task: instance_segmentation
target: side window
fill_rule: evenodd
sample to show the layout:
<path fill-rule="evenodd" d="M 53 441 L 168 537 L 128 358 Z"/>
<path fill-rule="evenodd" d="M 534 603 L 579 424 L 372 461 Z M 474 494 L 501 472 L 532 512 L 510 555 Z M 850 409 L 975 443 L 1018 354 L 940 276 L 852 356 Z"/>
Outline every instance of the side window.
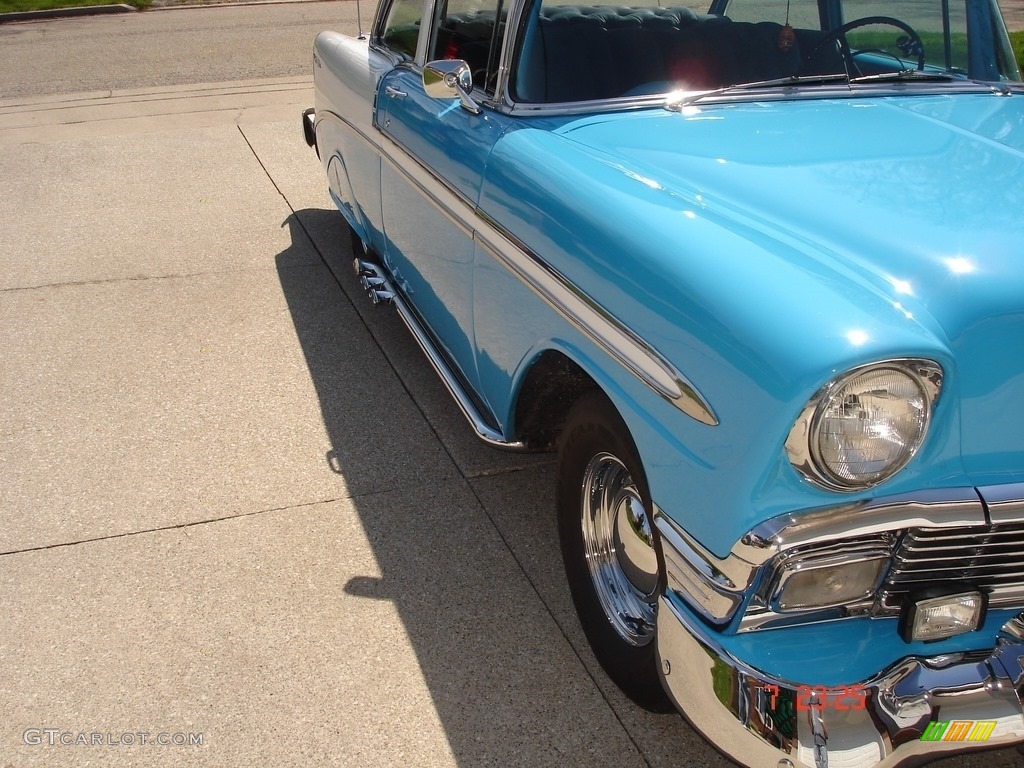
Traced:
<path fill-rule="evenodd" d="M 383 46 L 409 60 L 415 59 L 418 38 L 421 27 L 423 4 L 422 0 L 393 0 L 381 29 L 379 41 Z"/>
<path fill-rule="evenodd" d="M 432 43 L 429 50 L 428 59 L 461 59 L 467 62 L 472 72 L 474 85 L 493 93 L 505 24 L 500 0 L 448 0 L 447 4 L 438 2 L 439 14 Z"/>

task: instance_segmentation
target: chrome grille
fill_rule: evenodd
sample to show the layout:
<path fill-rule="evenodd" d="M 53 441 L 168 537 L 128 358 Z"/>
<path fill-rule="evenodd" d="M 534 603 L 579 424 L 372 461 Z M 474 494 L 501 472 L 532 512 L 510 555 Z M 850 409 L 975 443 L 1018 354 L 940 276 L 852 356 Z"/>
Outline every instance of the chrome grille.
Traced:
<path fill-rule="evenodd" d="M 962 583 L 967 587 L 977 587 L 988 593 L 990 605 L 1020 604 L 1024 598 L 1024 522 L 956 528 L 912 528 L 905 533 L 896 550 L 892 566 L 882 589 L 882 604 L 889 608 L 898 608 L 905 594 L 923 587 L 940 583 Z"/>

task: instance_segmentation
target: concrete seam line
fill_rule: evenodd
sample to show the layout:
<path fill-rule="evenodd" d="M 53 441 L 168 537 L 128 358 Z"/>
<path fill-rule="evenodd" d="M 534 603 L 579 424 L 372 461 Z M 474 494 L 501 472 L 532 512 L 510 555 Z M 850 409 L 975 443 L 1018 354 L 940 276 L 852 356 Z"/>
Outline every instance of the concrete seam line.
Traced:
<path fill-rule="evenodd" d="M 220 517 L 163 526 L 94 537 L 73 541 L 42 545 L 0 552 L 1 557 L 68 547 L 91 543 L 131 537 L 152 533 L 184 529 L 243 518 L 298 509 L 347 500 L 351 497 L 335 497 L 337 498 L 321 499 L 278 507 L 257 510 L 226 515 Z"/>

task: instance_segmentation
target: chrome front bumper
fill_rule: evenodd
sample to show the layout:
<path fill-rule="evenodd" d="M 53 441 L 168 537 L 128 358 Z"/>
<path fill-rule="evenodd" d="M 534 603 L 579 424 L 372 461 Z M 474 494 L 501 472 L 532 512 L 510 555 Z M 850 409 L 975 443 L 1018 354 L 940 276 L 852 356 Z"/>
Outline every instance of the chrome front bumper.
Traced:
<path fill-rule="evenodd" d="M 1024 738 L 1021 696 L 1024 692 L 1024 613 L 1006 624 L 999 633 L 995 648 L 988 653 L 951 655 L 933 658 L 910 657 L 855 687 L 860 697 L 852 706 L 807 705 L 807 688 L 799 681 L 776 680 L 753 669 L 730 655 L 717 640 L 714 631 L 662 596 L 658 616 L 658 651 L 664 687 L 688 720 L 733 759 L 750 768 L 889 768 L 918 765 L 949 754 L 1019 744 Z M 930 722 L 980 721 L 987 724 L 980 732 L 992 731 L 984 741 L 972 741 L 965 730 L 963 740 L 921 740 Z M 798 693 L 805 707 L 798 711 Z"/>

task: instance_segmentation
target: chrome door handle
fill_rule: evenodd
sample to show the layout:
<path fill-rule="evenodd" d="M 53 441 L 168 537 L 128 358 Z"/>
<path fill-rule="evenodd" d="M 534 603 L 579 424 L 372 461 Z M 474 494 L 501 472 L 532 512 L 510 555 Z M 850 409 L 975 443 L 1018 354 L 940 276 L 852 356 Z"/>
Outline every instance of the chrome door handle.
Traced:
<path fill-rule="evenodd" d="M 407 92 L 402 91 L 395 87 L 389 85 L 385 87 L 385 93 L 389 96 L 395 98 L 404 98 L 408 95 Z"/>

